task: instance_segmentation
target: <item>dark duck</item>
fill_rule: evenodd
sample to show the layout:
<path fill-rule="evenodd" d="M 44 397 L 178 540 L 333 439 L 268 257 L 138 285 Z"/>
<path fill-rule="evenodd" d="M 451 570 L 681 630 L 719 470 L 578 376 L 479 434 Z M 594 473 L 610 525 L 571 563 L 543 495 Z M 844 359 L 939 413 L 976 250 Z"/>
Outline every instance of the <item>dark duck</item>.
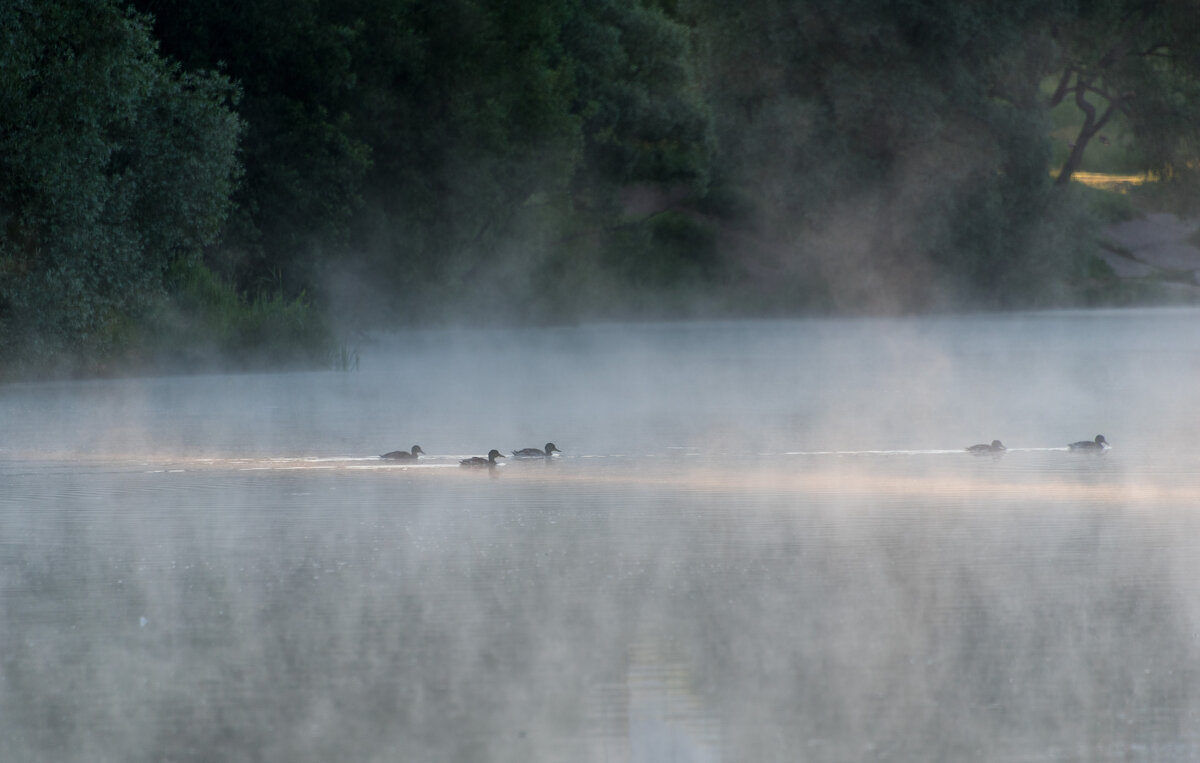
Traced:
<path fill-rule="evenodd" d="M 392 460 L 409 461 L 413 461 L 417 460 L 419 454 L 425 454 L 419 445 L 413 445 L 410 452 L 399 450 L 386 453 L 381 455 L 380 458 Z"/>
<path fill-rule="evenodd" d="M 998 440 L 994 440 L 989 444 L 976 444 L 965 448 L 969 452 L 979 454 L 994 453 L 998 453 L 1006 451 L 1006 447 Z"/>
<path fill-rule="evenodd" d="M 492 449 L 486 458 L 478 456 L 461 460 L 460 465 L 466 467 L 492 467 L 496 466 L 496 459 L 504 457 L 497 449 Z"/>
<path fill-rule="evenodd" d="M 544 449 L 534 448 L 526 448 L 513 451 L 513 457 L 551 457 L 554 452 L 561 453 L 562 451 L 556 447 L 553 443 L 547 442 Z"/>
<path fill-rule="evenodd" d="M 1110 445 L 1102 434 L 1098 434 L 1095 439 L 1090 441 L 1086 440 L 1072 443 L 1067 446 L 1071 451 L 1086 451 L 1097 452 L 1102 451 L 1110 447 Z"/>

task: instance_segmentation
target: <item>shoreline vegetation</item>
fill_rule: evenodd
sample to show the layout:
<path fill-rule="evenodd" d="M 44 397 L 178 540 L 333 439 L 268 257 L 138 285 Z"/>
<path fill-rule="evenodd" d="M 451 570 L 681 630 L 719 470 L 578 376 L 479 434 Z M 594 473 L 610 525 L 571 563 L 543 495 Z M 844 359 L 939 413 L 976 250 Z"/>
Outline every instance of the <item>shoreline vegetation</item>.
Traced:
<path fill-rule="evenodd" d="M 449 6 L 428 0 L 297 0 L 285 14 L 262 4 L 12 0 L 0 80 L 0 380 L 157 373 L 357 367 L 357 337 L 379 329 L 465 325 L 549 325 L 601 320 L 884 315 L 1123 305 L 1198 304 L 1199 242 L 1190 226 L 1200 211 L 1200 20 L 1184 6 L 1119 0 L 1085 11 L 1070 4 L 1018 3 L 987 10 L 943 0 L 904 4 L 687 0 L 469 0 Z"/>

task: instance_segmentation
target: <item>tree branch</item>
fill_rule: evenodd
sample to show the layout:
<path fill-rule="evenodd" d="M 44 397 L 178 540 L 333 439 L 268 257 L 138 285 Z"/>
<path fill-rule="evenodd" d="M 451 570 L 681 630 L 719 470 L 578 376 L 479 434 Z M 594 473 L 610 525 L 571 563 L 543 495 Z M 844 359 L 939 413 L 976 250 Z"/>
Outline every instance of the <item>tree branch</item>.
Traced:
<path fill-rule="evenodd" d="M 1110 67 L 1125 56 L 1135 41 L 1136 36 L 1140 33 L 1145 21 L 1144 16 L 1102 56 L 1097 63 L 1099 68 L 1105 69 Z"/>
<path fill-rule="evenodd" d="M 1113 95 L 1105 88 L 1099 86 L 1088 84 L 1086 90 L 1103 98 L 1111 103 L 1115 103 L 1120 101 L 1122 97 Z"/>
<path fill-rule="evenodd" d="M 1070 79 L 1074 71 L 1073 67 L 1069 65 L 1064 68 L 1063 73 L 1055 90 L 1049 100 L 1049 107 L 1057 106 L 1063 99 L 1069 90 Z"/>
<path fill-rule="evenodd" d="M 1117 109 L 1117 104 L 1113 101 L 1108 107 L 1099 119 L 1097 119 L 1092 129 L 1092 133 L 1093 135 L 1099 131 L 1109 120 Z"/>
<path fill-rule="evenodd" d="M 1084 126 L 1081 129 L 1081 135 L 1086 132 L 1095 118 L 1095 108 L 1085 97 L 1087 91 L 1089 87 L 1089 82 L 1081 77 L 1078 77 L 1074 89 L 1074 98 L 1076 106 L 1085 114 Z"/>

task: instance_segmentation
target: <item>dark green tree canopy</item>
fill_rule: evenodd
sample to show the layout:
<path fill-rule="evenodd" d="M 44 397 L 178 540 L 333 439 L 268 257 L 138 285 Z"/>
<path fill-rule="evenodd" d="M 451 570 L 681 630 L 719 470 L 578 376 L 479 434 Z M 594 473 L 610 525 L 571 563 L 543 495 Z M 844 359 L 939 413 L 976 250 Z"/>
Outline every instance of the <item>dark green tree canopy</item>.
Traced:
<path fill-rule="evenodd" d="M 235 152 L 242 125 L 232 110 L 237 91 L 226 78 L 200 72 L 184 72 L 160 56 L 146 19 L 105 0 L 63 4 L 44 0 L 4 0 L 0 23 L 5 43 L 0 49 L 0 286 L 0 352 L 13 353 L 21 345 L 42 356 L 103 343 L 119 323 L 162 288 L 162 276 L 173 262 L 196 256 L 220 234 L 238 172 Z"/>
<path fill-rule="evenodd" d="M 1200 187 L 1200 17 L 1189 0 L 1023 0 L 991 5 L 934 0 L 375 0 L 232 3 L 202 0 L 124 0 L 0 0 L 0 319 L 4 348 L 41 346 L 43 354 L 110 341 L 155 293 L 190 288 L 229 304 L 352 306 L 362 326 L 493 316 L 534 322 L 600 315 L 687 315 L 703 307 L 734 312 L 901 311 L 1061 303 L 1086 271 L 1091 213 L 1067 181 L 1117 119 L 1127 158 L 1171 191 Z M 1069 142 L 1051 134 L 1067 103 L 1078 109 L 1079 129 Z M 194 265 L 169 279 L 162 275 L 180 261 Z"/>

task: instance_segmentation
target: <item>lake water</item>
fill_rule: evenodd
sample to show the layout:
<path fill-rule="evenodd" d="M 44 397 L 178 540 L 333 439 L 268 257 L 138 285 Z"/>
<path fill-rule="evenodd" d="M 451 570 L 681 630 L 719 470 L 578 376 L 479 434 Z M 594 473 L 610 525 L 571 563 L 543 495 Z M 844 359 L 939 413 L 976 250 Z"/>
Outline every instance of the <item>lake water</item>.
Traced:
<path fill-rule="evenodd" d="M 1200 758 L 1200 461 L 1197 449 L 1200 311 L 1176 310 L 1049 313 L 912 319 L 648 325 L 509 331 L 405 333 L 362 346 L 358 371 L 0 385 L 0 760 L 77 761 L 1188 761 Z M 459 458 L 550 441 L 565 452 L 552 460 L 511 460 L 492 470 L 459 468 Z M 379 461 L 378 454 L 418 443 L 430 455 L 415 466 Z M 1113 447 L 1100 456 L 1068 452 L 1065 444 L 1104 433 Z M 962 447 L 999 438 L 1010 448 L 1000 457 L 968 455 Z"/>

